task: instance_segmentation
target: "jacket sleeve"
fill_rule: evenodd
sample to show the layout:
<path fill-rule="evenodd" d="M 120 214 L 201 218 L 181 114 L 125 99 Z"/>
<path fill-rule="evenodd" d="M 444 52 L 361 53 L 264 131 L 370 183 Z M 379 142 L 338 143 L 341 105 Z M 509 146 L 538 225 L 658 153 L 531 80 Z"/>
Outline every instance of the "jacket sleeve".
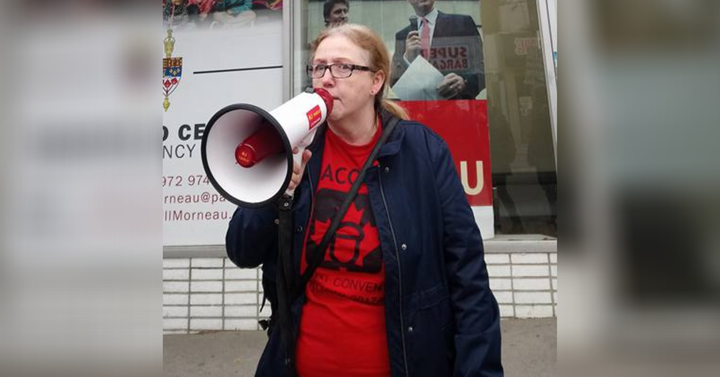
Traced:
<path fill-rule="evenodd" d="M 431 145 L 430 151 L 436 174 L 435 178 L 442 211 L 444 257 L 448 287 L 456 326 L 455 340 L 456 356 L 453 376 L 502 376 L 500 317 L 498 305 L 490 289 L 481 236 L 465 194 L 447 145 L 437 137 Z"/>
<path fill-rule="evenodd" d="M 395 34 L 395 50 L 392 59 L 392 64 L 390 78 L 390 86 L 393 86 L 400 78 L 408 67 L 404 59 L 405 49 L 405 39 L 409 31 L 409 27 L 407 33 L 404 29 Z"/>
<path fill-rule="evenodd" d="M 237 208 L 230 222 L 226 237 L 226 247 L 228 256 L 239 268 L 255 268 L 277 254 L 277 244 L 278 232 L 276 223 L 277 211 L 272 205 L 264 208 L 253 209 L 241 207 Z"/>
<path fill-rule="evenodd" d="M 471 68 L 470 72 L 460 75 L 466 80 L 467 84 L 464 90 L 460 95 L 461 98 L 475 99 L 480 92 L 485 88 L 484 60 L 483 51 L 483 43 L 474 21 L 472 17 L 468 16 L 463 16 L 460 20 L 463 26 L 461 28 L 463 37 L 468 39 L 469 45 L 473 46 L 471 49 L 470 64 Z"/>

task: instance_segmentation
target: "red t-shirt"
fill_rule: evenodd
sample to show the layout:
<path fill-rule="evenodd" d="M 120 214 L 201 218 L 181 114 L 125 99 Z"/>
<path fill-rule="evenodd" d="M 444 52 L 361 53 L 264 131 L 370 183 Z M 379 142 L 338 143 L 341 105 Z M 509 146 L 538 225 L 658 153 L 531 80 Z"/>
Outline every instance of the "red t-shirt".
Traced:
<path fill-rule="evenodd" d="M 377 228 L 368 197 L 367 186 L 363 184 L 343 219 L 333 240 L 329 243 L 324 260 L 316 270 L 306 288 L 307 301 L 302 313 L 297 346 L 296 361 L 298 373 L 302 377 L 372 377 L 390 376 L 389 359 L 386 336 L 384 304 L 385 273 Z M 379 128 L 370 144 L 362 146 L 348 145 L 329 129 L 326 134 L 321 173 L 302 258 L 302 271 L 307 267 L 308 253 L 312 253 L 318 245 L 347 194 L 381 133 Z"/>

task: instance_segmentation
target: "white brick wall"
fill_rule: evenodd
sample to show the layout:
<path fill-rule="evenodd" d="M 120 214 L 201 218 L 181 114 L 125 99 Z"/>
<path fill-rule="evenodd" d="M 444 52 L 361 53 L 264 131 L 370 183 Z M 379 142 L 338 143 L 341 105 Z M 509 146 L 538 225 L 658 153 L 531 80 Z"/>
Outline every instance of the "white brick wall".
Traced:
<path fill-rule="evenodd" d="M 183 259 L 177 258 L 179 259 L 164 259 L 163 262 L 163 268 L 166 269 L 187 268 L 190 266 L 190 260 L 187 258 L 181 258 Z"/>
<path fill-rule="evenodd" d="M 223 280 L 223 269 L 201 269 L 194 268 L 192 271 L 192 280 Z"/>
<path fill-rule="evenodd" d="M 244 279 L 248 279 L 255 280 L 260 278 L 262 273 L 258 273 L 257 269 L 241 269 L 235 266 L 231 262 L 227 262 L 230 266 L 225 269 L 225 280 Z"/>
<path fill-rule="evenodd" d="M 163 260 L 163 326 L 165 334 L 220 330 L 259 330 L 258 320 L 267 318 L 271 312 L 269 303 L 259 312 L 262 301 L 261 269 L 239 269 L 227 258 L 173 258 Z M 505 318 L 537 318 L 557 316 L 557 252 L 523 252 L 511 251 L 506 252 L 489 252 L 485 255 L 491 288 L 499 304 L 501 316 Z"/>
<path fill-rule="evenodd" d="M 546 277 L 547 278 L 521 278 L 513 279 L 512 283 L 515 290 L 522 291 L 550 291 L 550 279 Z"/>
<path fill-rule="evenodd" d="M 549 267 L 546 263 L 545 265 L 512 265 L 512 275 L 516 277 L 544 277 L 549 276 Z"/>
<path fill-rule="evenodd" d="M 251 280 L 253 281 L 225 281 L 225 292 L 257 292 L 258 285 L 261 285 L 257 281 Z"/>
<path fill-rule="evenodd" d="M 163 330 L 186 330 L 188 326 L 188 319 L 184 318 L 163 318 Z"/>
<path fill-rule="evenodd" d="M 513 293 L 509 291 L 497 291 L 499 292 L 494 292 L 496 299 L 499 304 L 512 304 L 513 302 Z"/>
<path fill-rule="evenodd" d="M 189 271 L 186 269 L 163 269 L 163 281 L 178 280 L 182 280 L 187 281 L 189 278 Z"/>
<path fill-rule="evenodd" d="M 261 305 L 262 309 L 259 313 L 260 317 L 266 318 L 270 316 L 271 314 L 271 310 L 269 302 L 266 302 L 264 306 Z"/>
<path fill-rule="evenodd" d="M 258 308 L 256 305 L 244 305 L 242 306 L 225 306 L 225 317 L 256 317 Z M 265 307 L 264 311 L 269 317 L 270 311 L 265 312 Z"/>
<path fill-rule="evenodd" d="M 186 318 L 188 315 L 188 307 L 186 306 L 164 306 L 163 309 L 163 317 L 166 318 L 175 317 Z"/>
<path fill-rule="evenodd" d="M 491 290 L 496 291 L 511 291 L 512 289 L 512 279 L 502 278 L 491 278 L 490 281 L 490 286 Z"/>
<path fill-rule="evenodd" d="M 189 300 L 188 295 L 186 294 L 180 294 L 164 293 L 163 296 L 163 305 L 187 305 Z"/>
<path fill-rule="evenodd" d="M 200 331 L 205 330 L 223 330 L 223 319 L 216 319 L 194 318 L 190 318 L 190 330 Z"/>
<path fill-rule="evenodd" d="M 188 292 L 189 288 L 189 283 L 187 282 L 163 282 L 163 291 L 164 293 L 177 292 Z"/>
<path fill-rule="evenodd" d="M 221 268 L 224 266 L 225 258 L 192 258 L 191 264 L 193 268 Z"/>
<path fill-rule="evenodd" d="M 241 293 L 239 294 L 224 294 L 225 304 L 229 305 L 248 304 L 258 304 L 258 293 Z"/>
<path fill-rule="evenodd" d="M 191 292 L 211 292 L 215 293 L 223 291 L 223 281 L 212 281 L 194 282 L 194 281 L 190 283 L 190 288 Z"/>
<path fill-rule="evenodd" d="M 508 264 L 510 263 L 510 259 L 508 254 L 486 254 L 485 257 L 485 262 L 490 265 L 491 264 Z"/>
<path fill-rule="evenodd" d="M 550 292 L 514 292 L 514 302 L 517 304 L 552 304 L 552 297 Z"/>
<path fill-rule="evenodd" d="M 222 294 L 191 294 L 190 297 L 190 305 L 222 305 L 223 301 L 223 297 Z"/>
<path fill-rule="evenodd" d="M 535 253 L 531 254 L 512 254 L 512 264 L 548 264 L 548 255 L 545 253 Z"/>
<path fill-rule="evenodd" d="M 192 318 L 199 317 L 223 317 L 223 306 L 192 306 L 191 309 L 190 314 Z"/>
<path fill-rule="evenodd" d="M 514 317 L 514 306 L 512 305 L 499 305 L 500 313 L 501 317 Z"/>
<path fill-rule="evenodd" d="M 511 268 L 509 265 L 503 266 L 492 265 L 488 265 L 487 270 L 488 268 L 488 273 L 490 277 L 507 277 L 512 276 L 511 273 Z"/>

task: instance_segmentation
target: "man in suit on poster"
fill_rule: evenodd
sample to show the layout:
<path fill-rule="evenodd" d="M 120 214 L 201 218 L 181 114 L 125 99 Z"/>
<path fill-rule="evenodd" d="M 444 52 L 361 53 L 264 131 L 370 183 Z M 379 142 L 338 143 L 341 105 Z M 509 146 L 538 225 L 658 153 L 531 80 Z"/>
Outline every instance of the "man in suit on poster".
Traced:
<path fill-rule="evenodd" d="M 350 4 L 349 5 L 349 0 L 326 0 L 323 6 L 323 14 L 325 22 L 325 26 L 330 27 L 342 25 L 348 23 L 348 16 Z"/>
<path fill-rule="evenodd" d="M 473 18 L 469 15 L 449 14 L 438 11 L 434 6 L 435 0 L 407 0 L 413 8 L 417 18 L 411 16 L 410 25 L 396 33 L 396 46 L 392 63 L 391 86 L 398 81 L 415 59 L 422 57 L 432 64 L 445 78 L 435 86 L 439 97 L 446 99 L 474 99 L 485 86 L 483 63 L 482 42 Z"/>

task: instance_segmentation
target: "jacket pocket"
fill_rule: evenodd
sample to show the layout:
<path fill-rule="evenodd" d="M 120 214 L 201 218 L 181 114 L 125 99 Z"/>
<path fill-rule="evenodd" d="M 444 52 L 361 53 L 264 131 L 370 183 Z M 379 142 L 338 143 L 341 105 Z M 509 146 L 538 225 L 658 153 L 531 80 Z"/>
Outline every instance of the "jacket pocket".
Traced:
<path fill-rule="evenodd" d="M 414 297 L 411 304 L 414 309 L 409 313 L 408 322 L 404 330 L 408 348 L 408 357 L 412 376 L 452 376 L 454 357 L 454 327 L 452 312 L 450 305 L 449 295 L 446 289 L 442 284 L 428 290 L 420 292 Z"/>
<path fill-rule="evenodd" d="M 266 377 L 282 376 L 283 372 L 281 369 L 283 364 L 282 349 L 282 342 L 280 338 L 280 333 L 279 329 L 275 329 L 270 335 L 267 343 L 258 363 L 255 377 Z"/>

